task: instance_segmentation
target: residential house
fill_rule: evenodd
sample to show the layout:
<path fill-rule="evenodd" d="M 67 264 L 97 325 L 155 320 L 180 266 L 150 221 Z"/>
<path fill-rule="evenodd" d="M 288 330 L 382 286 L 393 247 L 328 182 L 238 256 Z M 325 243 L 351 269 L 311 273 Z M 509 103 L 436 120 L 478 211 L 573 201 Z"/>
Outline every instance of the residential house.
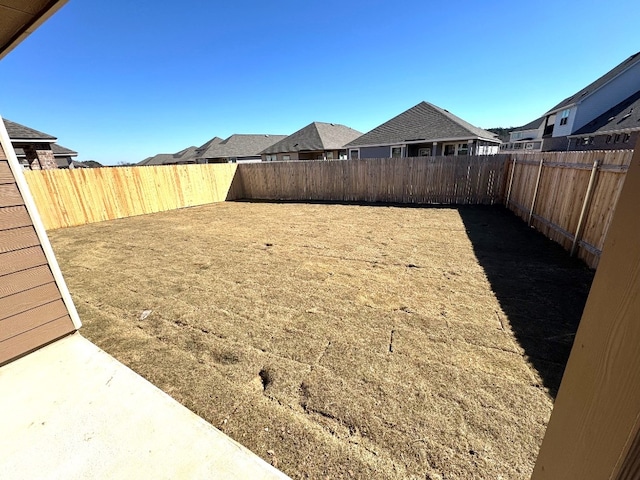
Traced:
<path fill-rule="evenodd" d="M 362 133 L 347 126 L 332 123 L 314 122 L 301 129 L 265 149 L 261 153 L 263 161 L 323 160 L 347 159 L 347 153 L 344 147 L 349 142 L 362 135 Z"/>
<path fill-rule="evenodd" d="M 487 155 L 497 153 L 500 141 L 494 133 L 474 126 L 444 109 L 423 101 L 347 144 L 349 159 L 457 155 Z"/>
<path fill-rule="evenodd" d="M 42 169 L 56 169 L 58 168 L 52 146 L 56 142 L 57 138 L 53 136 L 9 120 L 4 119 L 4 123 L 11 142 L 14 149 L 21 153 L 21 162 L 24 168 L 37 170 Z"/>
<path fill-rule="evenodd" d="M 511 132 L 510 141 L 502 146 L 501 150 L 506 152 L 519 151 L 558 151 L 602 148 L 606 149 L 633 148 L 637 134 L 637 125 L 630 120 L 634 112 L 622 119 L 629 112 L 624 110 L 634 108 L 636 96 L 640 90 L 640 51 L 630 57 L 602 76 L 573 95 L 567 98 L 548 111 L 540 118 Z M 615 142 L 616 135 L 623 141 Z M 612 140 L 607 141 L 608 134 L 612 136 Z"/>
<path fill-rule="evenodd" d="M 621 102 L 584 126 L 568 137 L 568 146 L 570 150 L 583 150 L 634 149 L 640 132 L 640 90 L 635 94 Z"/>
<path fill-rule="evenodd" d="M 50 145 L 53 153 L 57 168 L 62 169 L 84 168 L 88 168 L 87 166 L 74 160 L 74 157 L 77 157 L 78 153 L 72 150 L 57 144 L 56 142 Z M 26 157 L 26 154 L 23 148 L 14 148 L 14 150 L 18 159 L 25 169 L 29 167 Z"/>
<path fill-rule="evenodd" d="M 192 164 L 196 163 L 196 153 L 197 147 L 192 146 L 172 154 L 159 154 L 145 159 L 137 163 L 138 166 L 154 166 L 165 165 L 188 164 Z"/>
<path fill-rule="evenodd" d="M 215 137 L 204 145 L 196 150 L 197 163 L 248 163 L 261 161 L 261 153 L 264 149 L 285 138 L 285 135 L 258 134 L 234 134 L 224 140 L 218 141 L 218 137 Z"/>

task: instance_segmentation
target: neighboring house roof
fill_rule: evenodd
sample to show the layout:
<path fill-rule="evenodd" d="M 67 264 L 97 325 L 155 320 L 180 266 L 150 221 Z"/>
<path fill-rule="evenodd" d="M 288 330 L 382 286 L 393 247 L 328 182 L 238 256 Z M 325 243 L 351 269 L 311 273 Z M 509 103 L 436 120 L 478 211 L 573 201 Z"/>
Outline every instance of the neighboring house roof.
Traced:
<path fill-rule="evenodd" d="M 72 150 L 60 145 L 56 143 L 52 143 L 54 144 L 51 144 L 51 149 L 53 152 L 54 156 L 69 156 L 69 157 L 78 155 L 78 153 Z"/>
<path fill-rule="evenodd" d="M 62 146 L 55 143 L 51 143 L 50 146 L 55 158 L 56 157 L 74 157 L 78 155 L 78 153 L 72 150 Z M 17 147 L 19 148 L 14 148 L 17 157 L 25 157 L 24 148 Z"/>
<path fill-rule="evenodd" d="M 174 154 L 173 153 L 173 157 L 183 163 L 190 162 L 195 162 L 196 158 L 196 154 L 197 146 L 191 146 Z"/>
<path fill-rule="evenodd" d="M 510 131 L 513 132 L 531 130 L 538 129 L 543 123 L 546 117 L 545 116 L 541 117 L 540 117 L 533 121 L 527 124 L 512 130 Z"/>
<path fill-rule="evenodd" d="M 303 151 L 318 151 L 339 150 L 343 148 L 346 144 L 362 135 L 362 133 L 349 127 L 338 124 L 319 122 L 314 122 L 286 137 L 262 151 L 263 154 L 270 154 Z"/>
<path fill-rule="evenodd" d="M 197 158 L 212 158 L 251 157 L 259 156 L 264 149 L 285 138 L 285 135 L 253 134 L 234 134 L 228 138 L 217 143 L 212 143 L 207 149 L 198 149 Z"/>
<path fill-rule="evenodd" d="M 173 154 L 157 154 L 154 156 L 148 157 L 137 164 L 137 165 L 142 166 L 152 166 L 163 165 L 167 164 L 173 160 Z"/>
<path fill-rule="evenodd" d="M 10 139 L 13 142 L 21 141 L 40 142 L 44 141 L 49 142 L 54 142 L 58 139 L 53 136 L 11 121 L 5 118 L 4 123 Z"/>
<path fill-rule="evenodd" d="M 204 144 L 197 148 L 196 151 L 196 156 L 201 158 L 201 154 L 205 152 L 210 147 L 223 141 L 223 139 L 219 137 L 215 136 Z"/>
<path fill-rule="evenodd" d="M 347 146 L 387 145 L 421 141 L 433 141 L 476 138 L 493 141 L 500 142 L 494 133 L 474 126 L 449 112 L 432 104 L 424 101 L 400 114 L 351 142 Z"/>
<path fill-rule="evenodd" d="M 159 154 L 145 159 L 137 163 L 138 166 L 149 166 L 166 165 L 182 163 L 188 163 L 195 162 L 195 153 L 198 147 L 191 146 L 173 154 Z"/>
<path fill-rule="evenodd" d="M 573 95 L 567 98 L 548 111 L 547 114 L 566 108 L 589 96 L 622 73 L 640 60 L 640 52 L 634 54 L 605 74 Z"/>
<path fill-rule="evenodd" d="M 640 130 L 640 90 L 634 94 L 610 109 L 574 133 L 575 136 L 591 134 L 605 134 L 610 132 L 623 131 Z"/>

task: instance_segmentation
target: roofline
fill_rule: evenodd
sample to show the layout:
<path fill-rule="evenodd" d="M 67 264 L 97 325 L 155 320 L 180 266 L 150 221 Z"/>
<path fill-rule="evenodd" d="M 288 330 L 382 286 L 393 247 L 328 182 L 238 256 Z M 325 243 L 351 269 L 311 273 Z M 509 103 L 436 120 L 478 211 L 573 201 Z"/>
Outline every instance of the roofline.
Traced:
<path fill-rule="evenodd" d="M 474 140 L 481 140 L 490 141 L 499 144 L 503 142 L 496 138 L 490 139 L 485 137 L 473 136 L 464 136 L 466 137 L 449 138 L 429 139 L 421 140 L 401 141 L 389 143 L 381 143 L 363 144 L 347 145 L 343 147 L 348 149 L 355 148 L 370 147 L 385 146 L 408 145 L 412 144 L 449 142 L 467 140 L 471 139 Z"/>
<path fill-rule="evenodd" d="M 0 60 L 3 58 L 54 14 L 67 3 L 68 0 L 50 0 L 42 10 L 34 15 L 32 19 L 23 25 L 9 41 L 5 44 L 0 46 Z"/>
<path fill-rule="evenodd" d="M 56 143 L 57 139 L 56 137 L 53 137 L 49 139 L 41 139 L 19 138 L 10 138 L 12 144 L 15 143 Z"/>
<path fill-rule="evenodd" d="M 567 109 L 571 108 L 581 103 L 588 98 L 610 83 L 614 80 L 618 78 L 624 73 L 637 64 L 640 60 L 640 55 L 638 55 L 638 58 L 634 61 L 630 63 L 627 67 L 622 70 L 615 76 L 610 79 L 591 92 L 587 92 L 587 94 L 576 101 L 553 110 L 549 110 L 544 116 L 547 116 L 561 111 Z M 573 95 L 575 95 L 581 91 L 580 90 Z M 603 76 L 607 75 L 608 72 L 603 75 Z M 592 84 L 593 83 L 598 80 L 596 79 Z M 584 87 L 585 89 L 588 85 Z"/>
<path fill-rule="evenodd" d="M 638 127 L 631 127 L 620 129 L 601 131 L 597 131 L 580 134 L 567 135 L 567 138 L 582 138 L 591 136 L 602 135 L 607 135 L 621 133 L 627 133 L 631 132 L 640 131 L 640 126 Z"/>

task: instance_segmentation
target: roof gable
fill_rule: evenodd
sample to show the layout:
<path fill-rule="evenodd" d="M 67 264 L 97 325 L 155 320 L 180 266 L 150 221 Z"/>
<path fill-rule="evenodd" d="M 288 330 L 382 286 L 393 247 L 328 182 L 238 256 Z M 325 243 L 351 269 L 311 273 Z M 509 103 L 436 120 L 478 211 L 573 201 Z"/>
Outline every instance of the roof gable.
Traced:
<path fill-rule="evenodd" d="M 419 141 L 426 141 L 450 139 L 477 138 L 499 141 L 494 133 L 476 127 L 447 111 L 424 101 L 391 119 L 351 142 L 347 146 L 381 145 Z"/>
<path fill-rule="evenodd" d="M 262 151 L 263 154 L 269 154 L 302 151 L 314 151 L 337 150 L 342 149 L 349 142 L 362 135 L 362 133 L 344 125 L 338 124 L 319 122 L 313 122 L 267 148 Z"/>

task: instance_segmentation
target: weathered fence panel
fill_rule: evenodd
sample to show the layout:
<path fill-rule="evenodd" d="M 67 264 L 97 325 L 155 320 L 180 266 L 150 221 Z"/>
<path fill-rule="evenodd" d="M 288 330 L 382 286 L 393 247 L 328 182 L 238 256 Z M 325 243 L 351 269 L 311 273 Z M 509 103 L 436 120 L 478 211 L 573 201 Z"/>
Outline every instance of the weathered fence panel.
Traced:
<path fill-rule="evenodd" d="M 513 178 L 506 203 L 509 208 L 535 228 L 568 250 L 576 250 L 577 255 L 593 268 L 597 266 L 602 248 L 633 152 L 629 150 L 619 151 L 556 152 L 513 155 L 509 168 L 508 178 Z"/>
<path fill-rule="evenodd" d="M 233 164 L 214 164 L 210 165 L 183 165 L 62 170 L 27 171 L 25 175 L 46 229 L 52 229 L 71 226 L 223 201 L 238 193 L 232 186 L 237 166 Z"/>
<path fill-rule="evenodd" d="M 411 204 L 492 204 L 501 202 L 504 196 L 505 182 L 506 156 L 389 158 L 326 162 L 322 161 L 273 162 L 239 165 L 238 173 L 243 199 L 276 200 L 381 202 Z"/>

